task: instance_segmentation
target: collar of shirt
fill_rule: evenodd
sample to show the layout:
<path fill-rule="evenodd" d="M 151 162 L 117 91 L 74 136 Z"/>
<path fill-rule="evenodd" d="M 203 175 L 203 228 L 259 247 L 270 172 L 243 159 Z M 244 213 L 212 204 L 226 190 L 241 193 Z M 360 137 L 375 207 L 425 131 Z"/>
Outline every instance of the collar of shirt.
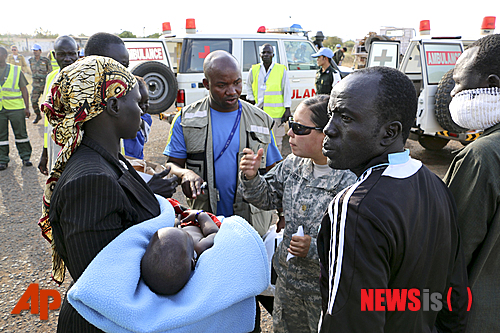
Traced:
<path fill-rule="evenodd" d="M 403 152 L 393 153 L 388 155 L 389 165 L 393 165 L 406 163 L 410 158 L 410 153 L 409 149 L 405 149 Z"/>

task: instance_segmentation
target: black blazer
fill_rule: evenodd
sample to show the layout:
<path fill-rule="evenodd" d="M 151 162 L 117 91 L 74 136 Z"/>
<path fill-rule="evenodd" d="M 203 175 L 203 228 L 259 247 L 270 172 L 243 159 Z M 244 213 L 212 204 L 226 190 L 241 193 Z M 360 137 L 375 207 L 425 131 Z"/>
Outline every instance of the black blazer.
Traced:
<path fill-rule="evenodd" d="M 124 157 L 120 155 L 120 162 L 93 140 L 84 136 L 81 144 L 69 160 L 64 171 L 56 184 L 52 195 L 49 216 L 52 227 L 56 249 L 63 259 L 73 280 L 77 280 L 98 252 L 123 231 L 131 226 L 156 216 L 160 214 L 159 204 L 150 188 L 137 173 Z M 101 332 L 97 328 L 85 321 L 65 299 L 59 315 L 58 332 Z"/>

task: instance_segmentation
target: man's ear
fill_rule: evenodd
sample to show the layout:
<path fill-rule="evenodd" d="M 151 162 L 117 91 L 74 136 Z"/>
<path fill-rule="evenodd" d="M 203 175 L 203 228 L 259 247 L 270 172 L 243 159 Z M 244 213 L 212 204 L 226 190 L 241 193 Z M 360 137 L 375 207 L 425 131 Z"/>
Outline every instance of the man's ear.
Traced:
<path fill-rule="evenodd" d="M 205 78 L 204 77 L 202 81 L 204 86 L 207 90 L 209 90 L 209 81 Z"/>
<path fill-rule="evenodd" d="M 488 82 L 490 89 L 491 87 L 495 87 L 499 88 L 500 86 L 500 77 L 498 75 L 492 74 L 488 76 Z"/>
<path fill-rule="evenodd" d="M 389 146 L 393 143 L 399 138 L 402 138 L 402 126 L 401 122 L 397 121 L 393 121 L 386 124 L 385 123 L 383 136 L 381 140 L 381 145 L 384 146 Z"/>
<path fill-rule="evenodd" d="M 117 117 L 119 112 L 118 99 L 115 97 L 111 97 L 107 100 L 106 107 L 106 111 L 110 116 Z"/>

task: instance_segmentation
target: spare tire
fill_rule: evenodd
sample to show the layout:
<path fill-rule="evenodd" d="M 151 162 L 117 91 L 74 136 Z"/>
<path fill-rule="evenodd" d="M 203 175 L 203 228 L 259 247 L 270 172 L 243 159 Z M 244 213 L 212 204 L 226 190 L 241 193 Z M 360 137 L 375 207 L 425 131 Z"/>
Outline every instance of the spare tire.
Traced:
<path fill-rule="evenodd" d="M 372 35 L 365 39 L 364 46 L 367 53 L 369 52 L 371 45 L 372 42 L 376 41 L 391 40 L 391 38 L 385 35 Z"/>
<path fill-rule="evenodd" d="M 139 65 L 132 70 L 132 74 L 143 77 L 148 86 L 149 92 L 149 103 L 150 105 L 148 113 L 155 114 L 165 111 L 172 105 L 176 98 L 178 87 L 175 76 L 171 69 L 159 62 L 149 61 Z"/>
<path fill-rule="evenodd" d="M 452 98 L 450 94 L 454 87 L 455 83 L 452 77 L 453 75 L 453 69 L 451 69 L 445 73 L 439 82 L 437 90 L 435 94 L 435 111 L 436 119 L 443 129 L 453 133 L 463 133 L 468 130 L 457 125 L 452 119 L 449 109 L 449 104 Z"/>

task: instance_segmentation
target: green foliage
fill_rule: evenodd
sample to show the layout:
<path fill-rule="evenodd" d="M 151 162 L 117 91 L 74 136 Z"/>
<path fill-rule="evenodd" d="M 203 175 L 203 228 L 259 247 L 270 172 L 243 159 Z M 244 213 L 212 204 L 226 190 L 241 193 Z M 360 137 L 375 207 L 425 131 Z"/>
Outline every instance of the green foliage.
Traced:
<path fill-rule="evenodd" d="M 121 38 L 136 38 L 137 36 L 131 32 L 126 30 L 122 32 L 118 35 Z"/>
<path fill-rule="evenodd" d="M 146 37 L 149 38 L 159 38 L 161 34 L 159 33 L 156 33 L 152 34 Z"/>
<path fill-rule="evenodd" d="M 327 47 L 332 49 L 333 51 L 335 48 L 336 44 L 341 44 L 342 46 L 342 39 L 336 36 L 327 36 L 329 37 L 325 37 L 325 39 L 323 42 L 324 47 Z"/>
<path fill-rule="evenodd" d="M 349 50 L 353 48 L 355 44 L 355 42 L 351 40 L 344 42 L 343 45 L 344 46 Z"/>

